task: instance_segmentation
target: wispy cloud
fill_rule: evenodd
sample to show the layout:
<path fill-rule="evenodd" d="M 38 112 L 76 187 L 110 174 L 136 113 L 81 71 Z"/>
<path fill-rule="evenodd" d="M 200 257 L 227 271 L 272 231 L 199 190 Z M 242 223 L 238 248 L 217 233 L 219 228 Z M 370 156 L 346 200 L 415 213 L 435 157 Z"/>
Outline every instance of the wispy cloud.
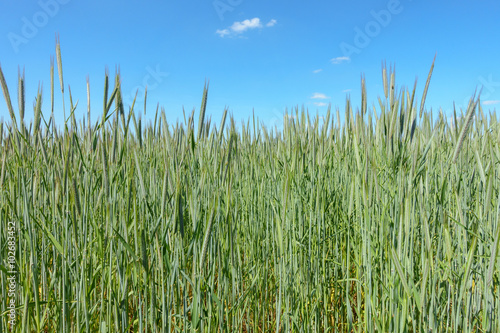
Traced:
<path fill-rule="evenodd" d="M 350 92 L 353 90 L 351 89 L 345 89 L 341 91 L 344 93 Z"/>
<path fill-rule="evenodd" d="M 273 27 L 277 22 L 277 20 L 273 19 L 271 19 L 266 25 L 266 27 Z"/>
<path fill-rule="evenodd" d="M 340 64 L 344 62 L 349 62 L 350 60 L 350 58 L 346 56 L 339 56 L 341 57 L 332 58 L 331 61 L 332 64 Z"/>
<path fill-rule="evenodd" d="M 329 97 L 322 93 L 317 93 L 317 92 L 315 93 L 309 98 L 314 99 L 329 99 Z"/>
<path fill-rule="evenodd" d="M 329 104 L 322 102 L 314 102 L 314 105 L 321 107 L 326 106 Z"/>
<path fill-rule="evenodd" d="M 487 101 L 483 101 L 482 104 L 487 105 L 492 105 L 499 104 L 500 102 L 500 100 L 485 100 Z"/>
<path fill-rule="evenodd" d="M 260 18 L 255 18 L 251 19 L 247 19 L 243 21 L 239 22 L 238 21 L 234 22 L 231 26 L 225 29 L 219 29 L 215 32 L 221 37 L 239 35 L 249 30 L 256 29 L 264 27 L 261 21 Z M 265 25 L 265 27 L 270 27 L 274 26 L 277 22 L 274 18 Z"/>
<path fill-rule="evenodd" d="M 317 69 L 312 72 L 315 74 L 319 73 L 324 70 L 322 69 Z"/>

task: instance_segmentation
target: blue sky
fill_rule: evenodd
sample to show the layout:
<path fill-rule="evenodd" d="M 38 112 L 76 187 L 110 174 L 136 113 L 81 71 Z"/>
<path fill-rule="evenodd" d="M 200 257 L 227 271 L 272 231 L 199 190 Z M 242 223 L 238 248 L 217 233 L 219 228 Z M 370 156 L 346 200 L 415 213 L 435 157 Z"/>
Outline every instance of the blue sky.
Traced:
<path fill-rule="evenodd" d="M 278 126 L 285 110 L 304 106 L 313 115 L 326 113 L 328 104 L 343 111 L 346 95 L 350 95 L 355 108 L 360 105 L 360 78 L 363 73 L 366 77 L 369 106 L 374 104 L 382 93 L 381 62 L 396 65 L 396 86 L 412 86 L 418 76 L 417 96 L 420 101 L 427 74 L 435 54 L 437 58 L 425 106 L 451 114 L 454 100 L 458 107 L 464 107 L 476 88 L 483 86 L 482 96 L 483 108 L 492 111 L 500 105 L 500 5 L 498 1 L 443 1 L 391 0 L 377 1 L 219 0 L 149 1 L 3 0 L 0 5 L 0 62 L 16 108 L 18 66 L 26 70 L 26 120 L 33 117 L 32 105 L 39 83 L 43 84 L 44 101 L 43 110 L 47 117 L 50 113 L 50 57 L 55 54 L 55 34 L 60 34 L 66 99 L 68 105 L 67 85 L 70 85 L 74 101 L 79 100 L 76 116 L 81 120 L 86 114 L 86 76 L 90 78 L 92 121 L 96 121 L 102 113 L 104 71 L 107 65 L 112 76 L 120 66 L 125 103 L 130 103 L 137 88 L 140 94 L 135 111 L 143 116 L 143 86 L 148 85 L 147 119 L 152 119 L 157 103 L 164 107 L 170 124 L 183 120 L 182 107 L 189 114 L 194 107 L 198 113 L 205 80 L 210 80 L 207 113 L 217 125 L 226 105 L 238 122 L 250 118 L 253 111 L 265 125 Z M 56 98 L 55 113 L 58 126 L 62 123 L 61 94 L 56 70 Z M 0 103 L 0 118 L 11 121 L 3 97 Z"/>

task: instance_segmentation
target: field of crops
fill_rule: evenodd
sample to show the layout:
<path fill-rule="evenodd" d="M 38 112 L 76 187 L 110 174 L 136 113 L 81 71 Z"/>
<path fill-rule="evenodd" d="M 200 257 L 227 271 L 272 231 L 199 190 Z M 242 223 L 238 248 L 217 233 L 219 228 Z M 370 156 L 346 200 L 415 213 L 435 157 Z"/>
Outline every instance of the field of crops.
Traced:
<path fill-rule="evenodd" d="M 384 93 L 377 106 L 367 106 L 364 78 L 361 83 L 362 99 L 357 106 L 348 99 L 345 110 L 330 110 L 322 118 L 297 109 L 284 117 L 282 130 L 265 127 L 256 117 L 240 123 L 225 112 L 221 121 L 213 124 L 205 114 L 209 86 L 203 90 L 201 109 L 185 116 L 185 123 L 169 124 L 164 112 L 157 109 L 153 120 L 145 126 L 134 109 L 122 104 L 119 76 L 105 79 L 102 115 L 96 123 L 76 118 L 71 91 L 63 90 L 66 124 L 54 123 L 54 86 L 64 87 L 60 50 L 57 44 L 56 79 L 52 65 L 51 101 L 42 103 L 41 90 L 35 101 L 33 121 L 25 122 L 24 76 L 16 83 L 6 83 L 0 68 L 1 85 L 11 120 L 0 123 L 0 333 L 9 331 L 9 300 L 15 299 L 16 332 L 472 332 L 500 332 L 500 262 L 499 250 L 500 130 L 495 111 L 485 115 L 478 94 L 472 97 L 467 110 L 456 110 L 450 122 L 445 114 L 430 112 L 423 106 L 433 67 L 421 98 L 415 96 L 416 89 L 400 90 L 395 84 L 395 72 L 382 67 Z M 9 296 L 9 251 L 15 253 L 16 286 L 14 295 Z M 14 110 L 12 88 L 18 88 L 19 112 Z M 8 232 L 8 222 L 14 222 L 16 229 Z"/>

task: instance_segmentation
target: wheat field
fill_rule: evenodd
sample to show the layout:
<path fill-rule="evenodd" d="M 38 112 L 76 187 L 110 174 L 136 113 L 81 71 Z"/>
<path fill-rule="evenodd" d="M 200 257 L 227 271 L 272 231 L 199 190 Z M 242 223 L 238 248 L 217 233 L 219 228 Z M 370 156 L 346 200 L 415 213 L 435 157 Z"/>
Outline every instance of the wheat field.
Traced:
<path fill-rule="evenodd" d="M 362 98 L 358 106 L 347 98 L 345 110 L 331 109 L 321 118 L 298 108 L 283 117 L 283 128 L 267 128 L 256 116 L 239 123 L 225 110 L 219 124 L 207 120 L 208 84 L 204 87 L 200 109 L 186 115 L 183 123 L 169 123 L 164 111 L 157 108 L 152 121 L 144 125 L 135 108 L 122 103 L 119 73 L 114 78 L 106 74 L 102 115 L 92 124 L 90 116 L 76 119 L 77 109 L 69 90 L 64 89 L 60 44 L 56 45 L 56 65 L 51 67 L 51 101 L 42 101 L 41 89 L 36 97 L 31 122 L 25 122 L 24 73 L 16 84 L 6 82 L 0 67 L 0 81 L 10 120 L 0 122 L 0 332 L 261 332 L 500 332 L 499 212 L 500 130 L 495 111 L 485 115 L 478 93 L 471 97 L 467 110 L 455 110 L 450 120 L 441 112 L 430 112 L 424 104 L 433 68 L 432 64 L 422 97 L 417 99 L 415 89 L 397 88 L 393 69 L 382 66 L 384 93 L 372 107 L 367 105 L 364 77 L 361 82 Z M 15 246 L 16 286 L 16 322 L 13 328 L 8 322 L 8 246 Z M 64 124 L 54 123 L 54 89 L 62 89 Z M 15 243 L 9 243 L 8 222 L 15 222 Z M 19 111 L 14 111 L 12 90 L 16 85 Z"/>

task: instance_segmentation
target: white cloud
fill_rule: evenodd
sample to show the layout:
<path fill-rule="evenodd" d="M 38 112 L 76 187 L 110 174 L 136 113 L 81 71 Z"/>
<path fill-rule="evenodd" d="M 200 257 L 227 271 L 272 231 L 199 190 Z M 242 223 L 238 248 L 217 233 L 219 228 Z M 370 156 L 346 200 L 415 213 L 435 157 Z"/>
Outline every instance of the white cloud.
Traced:
<path fill-rule="evenodd" d="M 239 22 L 238 21 L 234 22 L 231 26 L 225 29 L 219 29 L 215 32 L 221 37 L 241 34 L 248 30 L 260 28 L 263 28 L 263 24 L 261 22 L 260 18 L 256 18 L 251 19 L 247 19 L 243 21 Z M 267 23 L 264 27 L 270 27 L 274 26 L 277 22 L 277 21 L 273 19 Z"/>
<path fill-rule="evenodd" d="M 314 104 L 317 106 L 321 107 L 326 106 L 327 106 L 327 103 L 321 102 L 315 102 Z"/>
<path fill-rule="evenodd" d="M 320 93 L 316 93 L 318 92 L 314 93 L 311 97 L 311 99 L 329 99 L 329 97 L 324 94 Z"/>
<path fill-rule="evenodd" d="M 230 34 L 229 30 L 227 29 L 225 29 L 221 30 L 219 29 L 215 32 L 221 36 L 219 37 L 223 37 Z"/>
<path fill-rule="evenodd" d="M 322 69 L 317 69 L 312 72 L 315 74 L 319 73 L 324 70 Z"/>
<path fill-rule="evenodd" d="M 274 19 L 270 20 L 266 25 L 266 27 L 271 27 L 273 26 L 278 22 Z"/>
<path fill-rule="evenodd" d="M 341 64 L 341 63 L 350 61 L 350 58 L 346 56 L 342 56 L 340 57 L 332 58 L 331 60 L 332 64 Z"/>
<path fill-rule="evenodd" d="M 492 105 L 499 104 L 500 102 L 500 100 L 485 100 L 487 101 L 483 101 L 482 104 L 487 105 Z"/>
<path fill-rule="evenodd" d="M 249 29 L 253 29 L 262 27 L 262 25 L 259 18 L 254 18 L 250 20 L 248 20 L 248 19 L 241 22 L 234 22 L 232 26 L 231 25 L 231 30 L 235 32 L 236 33 L 242 33 L 247 30 Z"/>
<path fill-rule="evenodd" d="M 351 91 L 353 89 L 345 89 L 341 91 L 344 93 L 346 93 Z"/>

